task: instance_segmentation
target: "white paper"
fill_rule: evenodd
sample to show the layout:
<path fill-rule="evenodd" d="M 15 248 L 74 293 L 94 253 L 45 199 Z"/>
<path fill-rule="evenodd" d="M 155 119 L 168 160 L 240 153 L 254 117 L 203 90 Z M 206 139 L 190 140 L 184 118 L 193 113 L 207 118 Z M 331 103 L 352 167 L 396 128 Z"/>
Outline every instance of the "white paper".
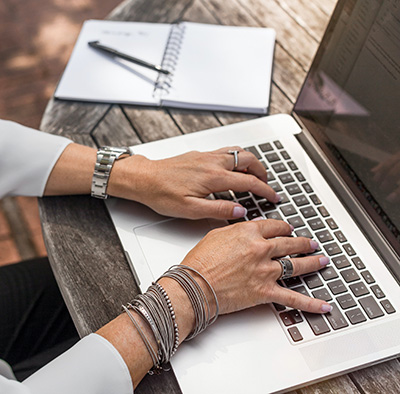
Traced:
<path fill-rule="evenodd" d="M 89 20 L 85 22 L 69 62 L 55 93 L 57 98 L 87 101 L 129 103 L 154 105 L 159 103 L 153 95 L 154 87 L 158 76 L 158 72 L 143 67 L 121 59 L 118 60 L 93 48 L 89 47 L 88 42 L 98 40 L 101 44 L 154 64 L 161 64 L 171 25 L 165 24 L 139 23 Z"/>

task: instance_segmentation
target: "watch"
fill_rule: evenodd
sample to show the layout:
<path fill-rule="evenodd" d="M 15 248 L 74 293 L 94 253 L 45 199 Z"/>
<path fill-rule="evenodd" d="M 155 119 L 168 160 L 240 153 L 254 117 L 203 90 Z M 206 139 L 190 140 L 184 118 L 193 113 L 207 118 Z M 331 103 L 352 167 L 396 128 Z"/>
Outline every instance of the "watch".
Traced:
<path fill-rule="evenodd" d="M 114 162 L 119 159 L 126 155 L 130 156 L 132 154 L 128 147 L 115 147 L 105 146 L 98 149 L 96 162 L 92 180 L 91 192 L 91 196 L 102 199 L 108 199 L 107 188 L 110 174 L 113 167 Z"/>

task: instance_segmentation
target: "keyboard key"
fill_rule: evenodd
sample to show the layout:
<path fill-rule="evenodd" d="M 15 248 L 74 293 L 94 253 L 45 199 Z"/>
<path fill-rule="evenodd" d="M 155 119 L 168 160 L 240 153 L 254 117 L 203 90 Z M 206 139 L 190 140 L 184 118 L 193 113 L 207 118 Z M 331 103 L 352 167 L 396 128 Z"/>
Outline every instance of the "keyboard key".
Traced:
<path fill-rule="evenodd" d="M 288 195 L 287 197 L 286 193 L 279 193 L 279 195 L 281 198 L 281 200 L 279 204 L 284 204 L 288 202 L 289 202 Z"/>
<path fill-rule="evenodd" d="M 273 303 L 274 308 L 279 312 L 285 310 L 286 308 L 285 306 L 277 303 Z"/>
<path fill-rule="evenodd" d="M 296 287 L 292 288 L 292 290 L 304 295 L 309 296 L 309 294 L 305 287 L 303 286 L 298 286 L 300 287 Z"/>
<path fill-rule="evenodd" d="M 272 166 L 273 170 L 277 173 L 279 173 L 287 171 L 287 169 L 284 163 L 280 162 L 276 164 L 274 164 Z"/>
<path fill-rule="evenodd" d="M 301 193 L 301 189 L 300 188 L 297 184 L 287 185 L 286 188 L 287 192 L 291 195 L 293 195 Z"/>
<path fill-rule="evenodd" d="M 340 256 L 332 258 L 332 260 L 334 263 L 336 267 L 336 268 L 340 269 L 351 266 L 351 265 L 347 258 L 343 255 L 341 256 Z"/>
<path fill-rule="evenodd" d="M 298 216 L 288 219 L 288 223 L 292 225 L 295 228 L 301 227 L 305 225 L 305 224 L 300 216 Z"/>
<path fill-rule="evenodd" d="M 292 327 L 288 329 L 288 331 L 291 337 L 294 342 L 298 342 L 302 340 L 303 338 L 300 332 L 297 327 Z"/>
<path fill-rule="evenodd" d="M 375 283 L 375 279 L 372 276 L 369 271 L 364 271 L 362 272 L 361 273 L 361 274 L 364 279 L 367 283 L 368 284 L 369 284 Z"/>
<path fill-rule="evenodd" d="M 313 237 L 313 235 L 311 233 L 307 228 L 303 228 L 295 231 L 296 236 L 301 237 L 306 237 L 312 239 Z"/>
<path fill-rule="evenodd" d="M 265 214 L 266 218 L 269 219 L 279 220 L 283 220 L 283 219 L 279 212 L 277 211 L 271 211 L 273 212 L 269 212 Z"/>
<path fill-rule="evenodd" d="M 379 302 L 383 307 L 385 309 L 386 313 L 390 314 L 396 312 L 396 311 L 392 305 L 388 300 L 383 300 Z"/>
<path fill-rule="evenodd" d="M 320 199 L 314 194 L 315 195 L 310 195 L 310 198 L 314 204 L 315 205 L 320 205 L 321 203 Z"/>
<path fill-rule="evenodd" d="M 275 178 L 275 177 L 271 171 L 268 171 L 267 174 L 267 181 L 269 182 L 276 179 Z"/>
<path fill-rule="evenodd" d="M 259 203 L 259 205 L 260 209 L 264 212 L 268 212 L 269 211 L 274 210 L 276 209 L 276 205 L 268 201 L 263 201 Z"/>
<path fill-rule="evenodd" d="M 280 158 L 277 153 L 273 152 L 272 153 L 268 153 L 265 155 L 265 159 L 266 158 L 268 162 L 272 163 L 278 161 L 280 161 Z"/>
<path fill-rule="evenodd" d="M 311 274 L 313 275 L 306 276 L 303 278 L 305 282 L 309 289 L 313 289 L 322 286 L 323 284 L 321 280 L 317 274 Z"/>
<path fill-rule="evenodd" d="M 336 300 L 338 302 L 342 309 L 348 309 L 353 307 L 357 305 L 357 304 L 351 294 L 348 293 L 337 297 Z"/>
<path fill-rule="evenodd" d="M 374 294 L 378 299 L 386 297 L 385 296 L 385 295 L 381 289 L 378 285 L 375 285 L 371 286 L 371 289 Z"/>
<path fill-rule="evenodd" d="M 337 330 L 348 326 L 348 324 L 346 320 L 340 310 L 335 303 L 331 303 L 332 308 L 333 307 L 332 311 L 326 314 L 325 315 L 332 328 L 335 330 Z"/>
<path fill-rule="evenodd" d="M 330 294 L 327 289 L 323 288 L 322 289 L 318 289 L 313 291 L 312 293 L 313 297 L 326 301 L 328 301 L 332 300 L 332 298 Z"/>
<path fill-rule="evenodd" d="M 313 231 L 321 229 L 325 227 L 325 225 L 321 219 L 317 217 L 317 218 L 312 219 L 308 221 L 307 222 Z"/>
<path fill-rule="evenodd" d="M 287 162 L 287 163 L 289 167 L 292 171 L 296 171 L 298 168 L 294 162 L 292 161 L 291 161 Z"/>
<path fill-rule="evenodd" d="M 336 272 L 333 267 L 325 267 L 319 271 L 323 278 L 323 279 L 327 281 L 333 279 L 338 278 L 338 274 Z"/>
<path fill-rule="evenodd" d="M 360 278 L 356 271 L 352 268 L 349 269 L 341 271 L 341 274 L 346 282 L 346 283 L 350 283 L 360 279 Z"/>
<path fill-rule="evenodd" d="M 348 255 L 351 256 L 355 255 L 356 253 L 350 244 L 344 244 L 343 247 Z"/>
<path fill-rule="evenodd" d="M 257 147 L 252 146 L 251 147 L 247 147 L 243 149 L 245 150 L 252 153 L 256 156 L 257 159 L 261 159 L 261 156 L 256 148 Z"/>
<path fill-rule="evenodd" d="M 301 208 L 300 211 L 306 219 L 307 218 L 313 217 L 318 215 L 317 214 L 314 209 L 314 208 L 310 206 L 310 207 Z"/>
<path fill-rule="evenodd" d="M 340 248 L 336 242 L 334 242 L 324 245 L 323 246 L 328 255 L 331 256 L 342 253 Z"/>
<path fill-rule="evenodd" d="M 289 160 L 290 159 L 290 155 L 285 151 L 282 151 L 280 152 L 282 156 L 285 160 Z"/>
<path fill-rule="evenodd" d="M 312 193 L 313 191 L 312 187 L 307 183 L 303 183 L 302 185 L 303 187 L 307 194 L 308 193 Z"/>
<path fill-rule="evenodd" d="M 305 181 L 305 176 L 304 178 L 303 174 L 299 171 L 294 174 L 299 182 L 301 182 Z"/>
<path fill-rule="evenodd" d="M 236 198 L 239 199 L 250 196 L 251 195 L 247 192 L 234 192 Z"/>
<path fill-rule="evenodd" d="M 302 206 L 310 204 L 306 196 L 302 195 L 298 196 L 294 196 L 293 199 L 297 207 L 298 206 Z"/>
<path fill-rule="evenodd" d="M 330 332 L 330 330 L 323 317 L 319 314 L 314 314 L 307 312 L 303 312 L 303 314 L 315 335 L 320 335 L 325 333 Z"/>
<path fill-rule="evenodd" d="M 338 241 L 342 243 L 347 241 L 347 240 L 343 233 L 339 230 L 339 231 L 334 232 L 334 234 L 338 240 Z"/>
<path fill-rule="evenodd" d="M 369 318 L 372 319 L 383 316 L 384 314 L 382 310 L 379 306 L 378 304 L 372 296 L 368 296 L 359 300 L 360 303 L 363 309 Z"/>
<path fill-rule="evenodd" d="M 238 202 L 244 207 L 249 210 L 256 207 L 255 203 L 252 198 L 246 198 L 248 199 L 243 199 Z"/>
<path fill-rule="evenodd" d="M 272 143 L 262 143 L 264 144 L 260 144 L 259 147 L 262 152 L 267 152 L 273 150 L 273 148 L 271 144 Z"/>
<path fill-rule="evenodd" d="M 254 219 L 258 217 L 261 217 L 262 216 L 261 212 L 257 209 L 252 209 L 254 210 L 249 210 L 247 214 L 247 218 L 250 220 Z"/>
<path fill-rule="evenodd" d="M 266 163 L 264 162 L 266 161 L 260 160 L 260 163 L 265 167 L 263 168 L 268 169 L 268 167 Z"/>
<path fill-rule="evenodd" d="M 245 222 L 246 220 L 246 219 L 242 217 L 243 218 L 232 219 L 228 220 L 228 223 L 233 224 L 241 222 Z"/>
<path fill-rule="evenodd" d="M 282 191 L 282 189 L 281 185 L 277 182 L 271 182 L 270 184 L 269 182 L 269 186 L 276 192 L 278 192 Z"/>
<path fill-rule="evenodd" d="M 298 310 L 291 310 L 287 312 L 284 312 L 279 315 L 283 323 L 287 326 L 302 322 L 303 320 Z"/>
<path fill-rule="evenodd" d="M 329 216 L 329 212 L 327 210 L 324 206 L 320 206 L 319 208 L 318 206 L 318 211 L 319 211 L 322 217 L 326 217 Z"/>
<path fill-rule="evenodd" d="M 302 282 L 299 276 L 294 276 L 296 277 L 291 277 L 283 280 L 287 287 L 293 287 L 302 284 Z"/>
<path fill-rule="evenodd" d="M 367 320 L 360 308 L 356 308 L 356 309 L 349 311 L 345 312 L 346 315 L 351 323 L 352 325 L 357 324 L 363 322 Z"/>
<path fill-rule="evenodd" d="M 334 295 L 340 294 L 346 292 L 347 290 L 343 282 L 339 279 L 331 282 L 328 282 L 328 286 L 331 291 Z"/>
<path fill-rule="evenodd" d="M 220 192 L 214 193 L 214 197 L 217 199 L 229 200 L 233 200 L 233 196 L 232 195 L 229 191 L 224 191 L 226 192 Z"/>
<path fill-rule="evenodd" d="M 327 219 L 326 218 L 326 222 L 330 228 L 331 229 L 333 230 L 338 228 L 338 227 L 335 221 L 331 218 Z"/>
<path fill-rule="evenodd" d="M 255 194 L 253 194 L 253 198 L 257 200 L 257 201 L 265 199 L 266 198 Z"/>
<path fill-rule="evenodd" d="M 360 296 L 368 294 L 369 292 L 368 288 L 366 287 L 364 283 L 360 282 L 359 283 L 353 284 L 349 286 L 351 290 L 356 297 L 360 297 Z"/>
<path fill-rule="evenodd" d="M 288 204 L 288 205 L 281 206 L 280 208 L 284 216 L 286 217 L 297 214 L 297 212 L 295 208 L 292 204 Z"/>
<path fill-rule="evenodd" d="M 329 231 L 328 230 L 325 230 L 317 232 L 315 234 L 317 237 L 320 243 L 328 242 L 333 240 L 333 238 Z"/>
<path fill-rule="evenodd" d="M 285 184 L 289 183 L 294 182 L 294 179 L 290 173 L 284 173 L 286 174 L 282 174 L 278 176 L 282 183 Z"/>
<path fill-rule="evenodd" d="M 274 144 L 277 149 L 283 149 L 283 146 L 279 140 L 277 140 L 273 142 Z"/>
<path fill-rule="evenodd" d="M 354 257 L 353 259 L 352 257 L 352 261 L 359 270 L 364 269 L 365 267 L 364 263 L 362 261 L 359 257 Z"/>

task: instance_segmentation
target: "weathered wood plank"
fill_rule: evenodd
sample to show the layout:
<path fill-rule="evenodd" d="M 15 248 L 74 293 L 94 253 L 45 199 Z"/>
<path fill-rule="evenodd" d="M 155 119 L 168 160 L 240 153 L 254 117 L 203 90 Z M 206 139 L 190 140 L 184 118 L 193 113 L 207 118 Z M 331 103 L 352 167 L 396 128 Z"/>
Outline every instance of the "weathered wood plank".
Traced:
<path fill-rule="evenodd" d="M 338 0 L 313 0 L 313 3 L 319 7 L 327 16 L 331 16 L 332 13 L 336 5 Z"/>
<path fill-rule="evenodd" d="M 206 129 L 220 126 L 221 124 L 213 114 L 207 111 L 188 111 L 176 109 L 170 109 L 169 112 L 183 133 L 188 133 L 192 132 Z"/>
<path fill-rule="evenodd" d="M 147 142 L 179 135 L 181 135 L 181 132 L 166 110 L 162 110 L 150 108 L 138 108 L 125 106 L 124 110 L 128 118 L 143 142 Z"/>
<path fill-rule="evenodd" d="M 129 122 L 120 106 L 114 105 L 101 121 L 92 133 L 92 136 L 98 147 L 107 145 L 112 146 L 125 146 L 136 145 L 141 143 L 140 139 Z"/>
<path fill-rule="evenodd" d="M 379 393 L 392 394 L 396 394 L 400 393 L 400 363 L 398 359 L 390 361 L 371 367 L 367 368 L 351 373 L 351 377 L 363 390 L 364 394 L 374 394 Z"/>

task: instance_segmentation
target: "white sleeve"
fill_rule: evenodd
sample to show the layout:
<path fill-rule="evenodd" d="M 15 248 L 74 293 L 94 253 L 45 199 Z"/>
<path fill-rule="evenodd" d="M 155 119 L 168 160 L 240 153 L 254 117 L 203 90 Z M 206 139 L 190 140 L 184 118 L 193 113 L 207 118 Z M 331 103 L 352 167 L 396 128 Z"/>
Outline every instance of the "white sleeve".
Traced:
<path fill-rule="evenodd" d="M 119 394 L 133 394 L 133 387 L 128 368 L 118 351 L 104 338 L 96 334 L 91 334 L 81 340 L 73 347 L 21 383 L 0 376 L 0 393 L 31 394 L 108 394 L 112 393 Z"/>
<path fill-rule="evenodd" d="M 49 176 L 55 164 L 67 145 L 73 141 L 63 137 L 49 134 L 20 125 L 10 121 L 0 120 L 0 198 L 9 195 L 42 196 Z"/>

